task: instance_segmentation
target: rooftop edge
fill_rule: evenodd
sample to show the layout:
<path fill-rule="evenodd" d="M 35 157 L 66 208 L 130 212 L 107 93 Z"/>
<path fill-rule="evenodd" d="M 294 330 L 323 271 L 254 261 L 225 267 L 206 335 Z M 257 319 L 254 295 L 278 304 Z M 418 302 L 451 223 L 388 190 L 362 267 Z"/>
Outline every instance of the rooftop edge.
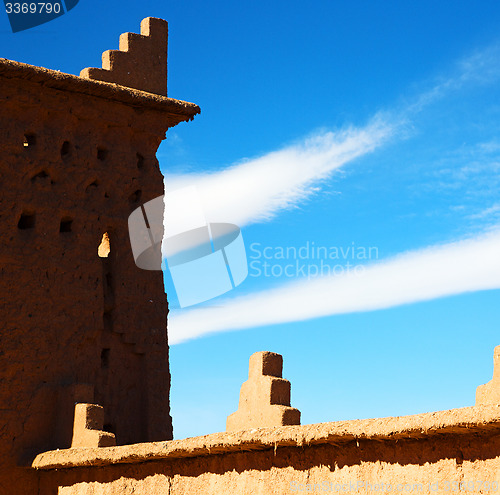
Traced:
<path fill-rule="evenodd" d="M 39 454 L 32 463 L 32 468 L 45 470 L 120 464 L 131 464 L 164 459 L 197 457 L 218 454 L 273 449 L 280 447 L 298 447 L 323 444 L 342 444 L 357 440 L 393 441 L 404 439 L 415 439 L 446 434 L 461 434 L 493 430 L 500 433 L 500 404 L 498 405 L 478 406 L 407 416 L 343 421 L 297 426 L 288 426 L 256 429 L 234 432 L 217 433 L 185 439 L 100 448 L 84 448 L 50 451 Z"/>
<path fill-rule="evenodd" d="M 0 58 L 0 78 L 19 79 L 41 84 L 45 87 L 87 95 L 119 102 L 130 106 L 141 107 L 146 107 L 166 113 L 176 121 L 176 123 L 193 119 L 195 115 L 200 114 L 200 108 L 196 104 L 134 89 L 112 83 L 88 79 L 54 70 L 44 68 Z"/>

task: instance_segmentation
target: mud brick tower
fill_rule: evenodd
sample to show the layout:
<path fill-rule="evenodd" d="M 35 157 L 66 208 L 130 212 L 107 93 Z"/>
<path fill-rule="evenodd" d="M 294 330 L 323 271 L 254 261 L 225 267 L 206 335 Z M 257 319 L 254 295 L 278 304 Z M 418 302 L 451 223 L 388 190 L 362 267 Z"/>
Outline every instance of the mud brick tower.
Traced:
<path fill-rule="evenodd" d="M 163 180 L 155 154 L 168 128 L 192 119 L 200 111 L 196 105 L 168 98 L 166 80 L 167 22 L 149 17 L 141 23 L 141 34 L 126 33 L 120 37 L 120 50 L 103 53 L 103 69 L 84 69 L 80 77 L 0 59 L 0 271 L 0 494 L 18 495 L 38 493 L 35 475 L 28 467 L 36 454 L 47 450 L 70 447 L 72 442 L 75 403 L 96 404 L 95 411 L 104 413 L 103 430 L 115 435 L 117 445 L 172 438 L 169 398 L 170 381 L 166 326 L 167 304 L 161 271 L 144 271 L 135 266 L 128 237 L 127 216 L 143 203 L 163 194 Z"/>

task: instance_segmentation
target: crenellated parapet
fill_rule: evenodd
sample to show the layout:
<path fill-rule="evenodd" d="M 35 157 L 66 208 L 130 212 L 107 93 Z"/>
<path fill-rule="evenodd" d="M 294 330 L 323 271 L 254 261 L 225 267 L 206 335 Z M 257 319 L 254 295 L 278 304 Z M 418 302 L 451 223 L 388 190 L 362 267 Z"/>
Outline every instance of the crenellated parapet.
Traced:
<path fill-rule="evenodd" d="M 494 368 L 493 377 L 491 381 L 485 384 L 478 386 L 476 392 L 476 405 L 500 405 L 500 346 L 497 346 L 494 350 Z"/>
<path fill-rule="evenodd" d="M 108 50 L 102 53 L 102 68 L 85 68 L 81 72 L 79 77 L 112 83 L 167 97 L 167 57 L 168 35 L 168 23 L 162 19 L 149 17 L 142 20 L 141 25 L 141 34 L 131 33 L 123 33 L 119 39 L 119 50 Z"/>
<path fill-rule="evenodd" d="M 71 448 L 92 448 L 114 446 L 116 445 L 115 435 L 109 432 L 103 431 L 104 417 L 104 410 L 102 406 L 96 404 L 82 403 L 76 403 L 75 407 L 73 436 Z"/>
<path fill-rule="evenodd" d="M 254 428 L 300 424 L 300 410 L 290 407 L 291 383 L 282 377 L 283 358 L 280 354 L 269 352 L 257 352 L 250 357 L 249 366 L 249 379 L 241 386 L 239 405 L 238 410 L 227 418 L 226 431 L 233 431 L 244 430 Z"/>

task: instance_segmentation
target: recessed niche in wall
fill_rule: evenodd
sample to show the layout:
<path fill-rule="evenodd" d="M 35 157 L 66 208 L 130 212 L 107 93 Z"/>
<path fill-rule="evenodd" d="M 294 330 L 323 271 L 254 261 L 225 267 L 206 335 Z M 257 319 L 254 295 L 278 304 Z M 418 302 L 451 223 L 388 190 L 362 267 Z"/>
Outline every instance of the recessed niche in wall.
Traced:
<path fill-rule="evenodd" d="M 64 141 L 61 147 L 61 157 L 63 157 L 63 158 L 69 155 L 71 149 L 69 141 Z"/>
<path fill-rule="evenodd" d="M 44 179 L 49 177 L 49 175 L 45 170 L 41 170 L 41 171 L 34 175 L 31 179 L 32 182 L 36 181 L 38 179 Z"/>
<path fill-rule="evenodd" d="M 35 213 L 33 212 L 23 212 L 18 222 L 18 228 L 22 230 L 31 229 L 35 227 Z"/>
<path fill-rule="evenodd" d="M 63 233 L 67 233 L 72 231 L 72 225 L 73 221 L 72 219 L 68 217 L 63 217 L 65 218 L 61 219 L 60 226 L 60 232 Z"/>
<path fill-rule="evenodd" d="M 89 192 L 94 189 L 98 187 L 99 183 L 97 180 L 95 180 L 86 186 L 86 192 Z"/>
<path fill-rule="evenodd" d="M 27 148 L 35 146 L 36 142 L 36 137 L 35 135 L 31 133 L 28 133 L 24 135 L 23 147 Z"/>
<path fill-rule="evenodd" d="M 103 148 L 97 148 L 97 158 L 102 161 L 106 159 L 108 155 L 108 150 L 107 150 Z"/>

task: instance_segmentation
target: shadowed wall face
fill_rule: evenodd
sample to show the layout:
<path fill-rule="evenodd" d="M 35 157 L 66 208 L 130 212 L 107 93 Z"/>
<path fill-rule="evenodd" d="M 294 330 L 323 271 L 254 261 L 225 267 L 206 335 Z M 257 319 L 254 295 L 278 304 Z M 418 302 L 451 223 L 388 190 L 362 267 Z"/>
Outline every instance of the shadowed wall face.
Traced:
<path fill-rule="evenodd" d="M 45 450 L 70 447 L 75 402 L 97 403 L 104 407 L 104 429 L 115 433 L 118 444 L 170 439 L 172 435 L 169 401 L 170 382 L 166 326 L 167 304 L 161 271 L 141 271 L 134 263 L 130 247 L 127 222 L 129 214 L 143 203 L 163 194 L 163 181 L 155 154 L 170 124 L 167 113 L 146 106 L 123 104 L 115 99 L 85 94 L 70 88 L 76 78 L 66 87 L 63 79 L 55 89 L 40 83 L 28 69 L 29 77 L 12 76 L 7 68 L 0 71 L 0 121 L 2 158 L 0 162 L 0 326 L 0 493 L 34 493 L 33 480 L 26 470 L 12 468 L 19 464 L 28 464 L 37 453 Z M 102 248 L 103 237 L 108 245 Z"/>

